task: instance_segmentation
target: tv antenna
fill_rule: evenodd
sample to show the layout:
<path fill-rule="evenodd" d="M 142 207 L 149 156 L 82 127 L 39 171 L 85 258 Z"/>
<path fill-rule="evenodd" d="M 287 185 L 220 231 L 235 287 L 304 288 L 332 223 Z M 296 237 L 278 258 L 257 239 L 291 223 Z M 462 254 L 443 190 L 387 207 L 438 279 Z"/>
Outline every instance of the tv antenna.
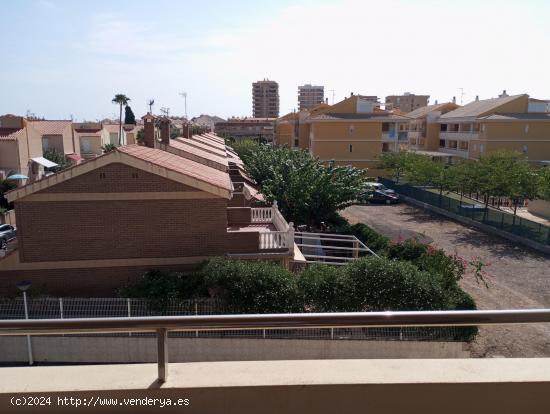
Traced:
<path fill-rule="evenodd" d="M 329 90 L 329 92 L 332 92 L 332 104 L 334 104 L 335 94 L 335 90 Z"/>
<path fill-rule="evenodd" d="M 169 114 L 170 108 L 165 107 L 161 107 L 163 108 L 160 108 L 161 113 L 167 117 L 169 116 Z"/>
<path fill-rule="evenodd" d="M 459 90 L 461 91 L 460 98 L 460 102 L 462 106 L 463 104 L 463 97 L 465 96 L 464 89 L 465 88 L 459 88 Z"/>
<path fill-rule="evenodd" d="M 152 98 L 147 101 L 147 105 L 149 106 L 149 111 L 152 115 L 152 108 L 155 102 Z"/>
<path fill-rule="evenodd" d="M 185 116 L 186 120 L 188 119 L 187 108 L 187 92 L 183 91 L 178 94 L 184 98 L 185 112 Z"/>

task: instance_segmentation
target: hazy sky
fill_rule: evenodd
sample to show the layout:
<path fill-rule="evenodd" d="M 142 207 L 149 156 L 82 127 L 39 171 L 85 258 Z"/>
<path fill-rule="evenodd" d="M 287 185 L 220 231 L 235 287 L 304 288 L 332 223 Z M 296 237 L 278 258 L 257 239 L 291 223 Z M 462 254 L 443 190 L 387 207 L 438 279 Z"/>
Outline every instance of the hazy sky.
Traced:
<path fill-rule="evenodd" d="M 325 95 L 332 101 L 332 90 L 337 101 L 353 93 L 383 96 L 408 92 L 431 95 L 430 102 L 451 100 L 454 95 L 460 104 L 460 88 L 464 89 L 464 102 L 497 96 L 504 88 L 511 94 L 526 93 L 539 98 L 550 98 L 550 1 L 429 0 L 255 1 L 152 1 L 0 0 L 2 13 L 0 29 L 0 113 L 25 114 L 27 110 L 48 118 L 98 119 L 116 116 L 118 109 L 110 102 L 115 92 L 129 95 L 136 117 L 145 114 L 147 98 L 155 98 L 155 113 L 162 107 L 171 107 L 171 114 L 183 115 L 185 102 L 178 92 L 187 91 L 189 116 L 205 113 L 225 117 L 251 115 L 251 82 L 266 77 L 280 82 L 281 115 L 297 107 L 297 85 L 307 83 L 325 85 Z"/>

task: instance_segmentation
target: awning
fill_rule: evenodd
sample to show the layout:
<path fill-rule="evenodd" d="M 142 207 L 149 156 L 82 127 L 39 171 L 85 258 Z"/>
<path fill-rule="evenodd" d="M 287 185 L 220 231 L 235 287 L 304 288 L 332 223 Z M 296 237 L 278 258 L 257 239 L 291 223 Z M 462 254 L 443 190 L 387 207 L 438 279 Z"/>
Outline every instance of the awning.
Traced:
<path fill-rule="evenodd" d="M 82 157 L 80 155 L 75 153 L 70 153 L 72 154 L 66 154 L 66 158 L 71 159 L 69 160 L 78 161 L 82 159 Z"/>
<path fill-rule="evenodd" d="M 32 161 L 47 168 L 52 168 L 57 166 L 59 165 L 43 157 L 34 157 L 36 158 L 31 158 Z"/>

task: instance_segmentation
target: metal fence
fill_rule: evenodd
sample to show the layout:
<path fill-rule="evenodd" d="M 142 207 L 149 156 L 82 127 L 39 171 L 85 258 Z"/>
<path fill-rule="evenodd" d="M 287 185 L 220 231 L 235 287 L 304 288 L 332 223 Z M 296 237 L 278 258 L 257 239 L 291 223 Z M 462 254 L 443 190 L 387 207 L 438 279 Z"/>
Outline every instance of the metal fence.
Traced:
<path fill-rule="evenodd" d="M 30 297 L 27 299 L 29 319 L 61 319 L 94 318 L 168 316 L 211 315 L 234 314 L 231 310 L 220 301 L 211 298 L 170 301 L 160 306 L 145 299 L 127 298 L 72 298 Z M 385 328 L 320 328 L 241 330 L 178 332 L 171 332 L 170 337 L 233 338 L 288 339 L 362 340 L 432 341 L 464 341 L 472 332 L 472 327 L 387 327 Z M 0 319 L 25 319 L 23 298 L 0 298 Z M 77 336 L 129 336 L 124 333 L 111 333 L 109 334 L 70 334 Z M 151 333 L 132 333 L 131 336 L 155 336 Z"/>
<path fill-rule="evenodd" d="M 448 211 L 453 213 L 490 226 L 537 242 L 546 245 L 550 245 L 550 228 L 542 224 L 508 213 L 496 210 L 492 208 L 474 208 L 475 205 L 480 206 L 465 199 L 461 200 L 442 195 L 406 184 L 396 184 L 393 180 L 381 179 L 379 181 L 389 188 L 394 189 L 397 193 Z"/>

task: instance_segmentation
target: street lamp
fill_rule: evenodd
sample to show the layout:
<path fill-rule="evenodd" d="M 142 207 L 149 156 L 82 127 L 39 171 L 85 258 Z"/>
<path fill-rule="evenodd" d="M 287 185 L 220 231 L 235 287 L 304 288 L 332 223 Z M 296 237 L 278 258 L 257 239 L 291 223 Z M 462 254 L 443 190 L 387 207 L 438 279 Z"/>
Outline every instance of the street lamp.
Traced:
<path fill-rule="evenodd" d="M 16 286 L 23 294 L 24 305 L 25 319 L 29 319 L 28 307 L 27 302 L 27 297 L 26 292 L 30 287 L 32 283 L 29 281 L 21 281 L 16 283 Z M 31 339 L 30 335 L 27 335 L 27 345 L 28 353 L 29 365 L 33 365 L 33 357 Z"/>

